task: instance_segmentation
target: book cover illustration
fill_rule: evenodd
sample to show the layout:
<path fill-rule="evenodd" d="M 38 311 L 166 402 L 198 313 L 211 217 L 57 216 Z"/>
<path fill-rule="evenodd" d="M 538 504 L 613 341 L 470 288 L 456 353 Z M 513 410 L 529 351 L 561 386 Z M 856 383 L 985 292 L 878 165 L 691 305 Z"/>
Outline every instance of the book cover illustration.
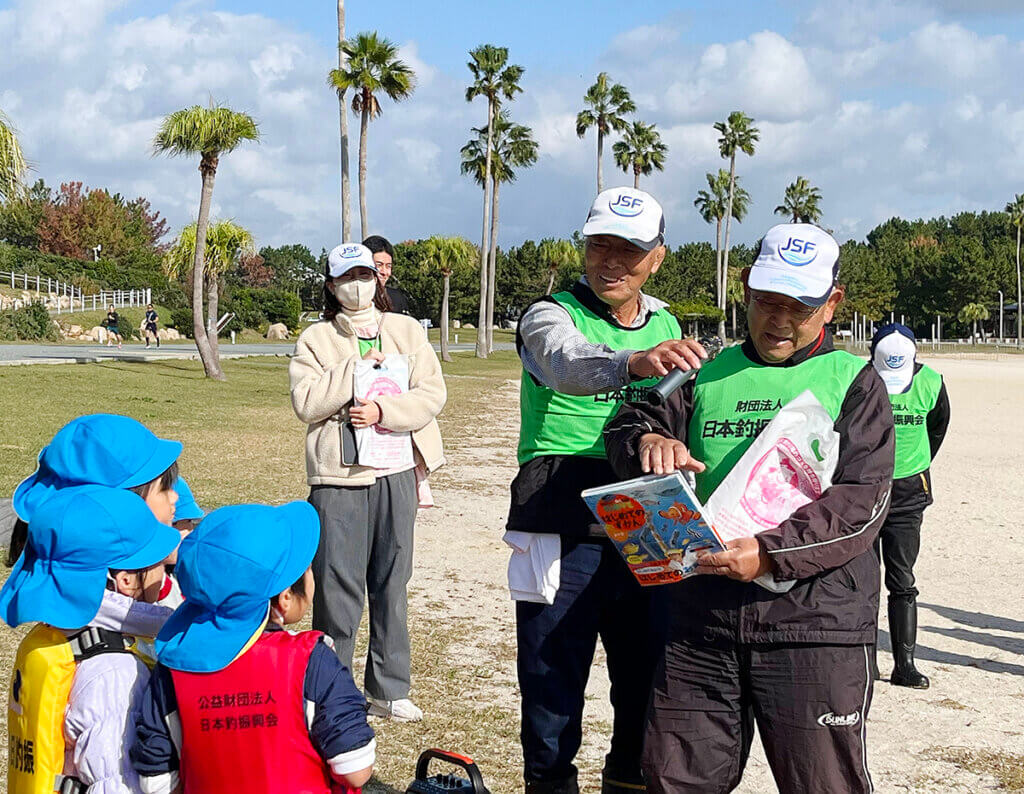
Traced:
<path fill-rule="evenodd" d="M 694 574 L 698 553 L 724 551 L 724 544 L 714 529 L 703 517 L 703 509 L 680 472 L 665 475 L 654 475 L 585 490 L 581 495 L 620 553 L 640 584 L 646 586 L 677 582 Z"/>

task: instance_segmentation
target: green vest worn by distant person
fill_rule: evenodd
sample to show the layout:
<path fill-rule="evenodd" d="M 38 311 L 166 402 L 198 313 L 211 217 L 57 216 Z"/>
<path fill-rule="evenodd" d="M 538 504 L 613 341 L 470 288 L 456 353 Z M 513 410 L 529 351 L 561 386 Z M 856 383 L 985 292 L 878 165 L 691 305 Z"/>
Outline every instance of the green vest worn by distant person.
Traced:
<path fill-rule="evenodd" d="M 909 390 L 903 393 L 889 395 L 895 423 L 895 464 L 894 479 L 902 479 L 925 471 L 931 464 L 931 451 L 927 428 L 927 415 L 935 407 L 942 385 L 942 378 L 936 371 L 926 366 L 914 374 Z"/>
<path fill-rule="evenodd" d="M 706 470 L 696 475 L 697 496 L 704 503 L 740 459 L 760 432 L 785 404 L 809 389 L 833 419 L 837 419 L 850 385 L 865 365 L 864 361 L 846 352 L 836 350 L 813 356 L 794 366 L 766 366 L 750 360 L 738 344 L 723 351 L 718 357 L 702 366 L 694 384 L 694 406 L 688 429 L 688 446 L 692 455 L 706 465 Z"/>
<path fill-rule="evenodd" d="M 524 369 L 522 374 L 520 399 L 521 423 L 518 457 L 519 465 L 540 456 L 567 455 L 604 459 L 606 455 L 603 436 L 604 427 L 623 402 L 644 399 L 647 391 L 658 382 L 657 378 L 636 381 L 621 389 L 597 395 L 577 396 L 563 394 L 540 384 Z M 651 313 L 642 327 L 624 328 L 613 323 L 582 304 L 571 292 L 560 292 L 551 297 L 568 312 L 575 326 L 589 342 L 618 350 L 645 350 L 667 340 L 681 338 L 681 330 L 678 320 L 665 309 Z"/>

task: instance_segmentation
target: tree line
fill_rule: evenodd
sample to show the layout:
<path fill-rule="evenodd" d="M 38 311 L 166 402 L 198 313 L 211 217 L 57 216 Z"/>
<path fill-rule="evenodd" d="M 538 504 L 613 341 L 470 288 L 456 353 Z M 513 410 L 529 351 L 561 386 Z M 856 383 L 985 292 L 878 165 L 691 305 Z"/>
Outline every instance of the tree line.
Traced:
<path fill-rule="evenodd" d="M 201 189 L 196 223 L 182 230 L 172 244 L 161 242 L 167 226 L 142 198 L 131 201 L 70 182 L 55 199 L 41 183 L 26 188 L 27 165 L 12 123 L 0 115 L 0 236 L 15 245 L 79 259 L 101 255 L 125 259 L 124 246 L 143 250 L 148 262 L 158 256 L 169 293 L 175 284 L 191 307 L 193 334 L 208 376 L 223 379 L 217 351 L 218 311 L 232 277 L 252 280 L 265 269 L 290 273 L 270 280 L 295 277 L 299 301 L 308 273 L 295 276 L 313 254 L 288 262 L 256 252 L 250 233 L 230 221 L 209 218 L 219 160 L 243 144 L 260 141 L 257 119 L 212 102 L 169 113 L 153 140 L 154 153 L 198 158 Z M 581 263 L 579 239 L 530 242 L 503 252 L 498 248 L 500 188 L 538 160 L 538 146 L 529 127 L 514 121 L 509 105 L 521 94 L 525 68 L 509 61 L 509 49 L 486 43 L 470 51 L 465 101 L 486 100 L 486 124 L 471 128 L 469 141 L 461 148 L 461 170 L 481 187 L 483 195 L 481 238 L 477 246 L 459 238 L 437 238 L 400 247 L 409 264 L 403 277 L 418 308 L 441 322 L 448 314 L 463 315 L 468 296 L 462 284 L 467 267 L 474 269 L 478 356 L 485 357 L 493 348 L 493 325 L 522 311 L 521 290 L 550 291 Z M 964 214 L 925 221 L 890 220 L 870 233 L 866 242 L 845 243 L 843 256 L 849 299 L 839 319 L 853 311 L 873 319 L 898 310 L 919 324 L 937 313 L 947 317 L 953 328 L 986 320 L 996 290 L 1012 295 L 1013 279 L 1007 277 L 1007 240 L 1015 237 L 1017 304 L 1020 300 L 1020 237 L 1024 222 L 1024 197 L 1016 196 L 1003 213 Z M 734 313 L 740 294 L 739 271 L 752 249 L 731 244 L 732 224 L 742 222 L 752 201 L 738 172 L 738 156 L 754 157 L 761 137 L 754 120 L 738 109 L 714 125 L 720 154 L 730 167 L 708 173 L 693 202 L 698 213 L 716 229 L 710 283 L 701 276 L 708 266 L 697 254 L 704 244 L 686 244 L 672 251 L 656 281 L 686 316 L 717 320 L 719 336 L 725 337 L 728 308 Z M 341 226 L 344 239 L 351 239 L 347 118 L 349 108 L 360 120 L 358 181 L 361 234 L 372 234 L 366 191 L 370 123 L 382 114 L 384 98 L 400 103 L 414 92 L 417 78 L 395 44 L 374 30 L 345 38 L 343 0 L 338 1 L 338 66 L 327 73 L 327 84 L 339 99 L 341 151 Z M 603 189 L 603 150 L 608 136 L 621 136 L 612 146 L 615 163 L 639 185 L 641 177 L 663 169 L 669 152 L 654 124 L 633 117 L 637 109 L 627 88 L 602 71 L 584 95 L 574 128 L 581 139 L 594 129 L 597 147 L 597 190 Z M 794 222 L 822 223 L 822 193 L 805 176 L 795 177 L 774 212 Z M 433 272 L 437 286 L 428 286 L 424 272 Z M 435 312 L 432 294 L 439 289 L 441 297 Z M 123 239 L 113 237 L 116 229 L 127 231 Z M 93 229 L 87 241 L 80 229 Z M 306 299 L 315 305 L 315 289 Z"/>

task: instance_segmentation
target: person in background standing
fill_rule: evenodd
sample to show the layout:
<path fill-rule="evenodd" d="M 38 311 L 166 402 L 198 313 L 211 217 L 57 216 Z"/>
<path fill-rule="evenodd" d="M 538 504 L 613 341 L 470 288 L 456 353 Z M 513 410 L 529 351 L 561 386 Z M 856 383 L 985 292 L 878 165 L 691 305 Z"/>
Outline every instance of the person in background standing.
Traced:
<path fill-rule="evenodd" d="M 941 375 L 929 367 L 916 361 L 917 348 L 914 333 L 902 324 L 890 324 L 878 329 L 872 340 L 871 360 L 887 389 L 894 417 L 896 438 L 895 467 L 890 508 L 876 546 L 885 567 L 884 583 L 888 594 L 888 614 L 892 651 L 895 665 L 889 682 L 894 685 L 920 689 L 929 688 L 929 679 L 917 670 L 914 662 L 917 622 L 917 591 L 913 569 L 919 552 L 924 509 L 933 502 L 930 466 L 943 441 L 950 418 L 950 403 Z"/>
<path fill-rule="evenodd" d="M 387 239 L 376 235 L 364 239 L 363 244 L 373 253 L 373 260 L 378 272 L 378 279 L 385 288 L 390 306 L 389 311 L 400 314 L 411 315 L 410 305 L 408 296 L 401 288 L 394 284 L 389 286 L 388 282 L 392 276 L 394 253 L 393 247 Z"/>
<path fill-rule="evenodd" d="M 340 660 L 350 668 L 366 593 L 369 598 L 369 647 L 364 679 L 370 715 L 411 722 L 422 719 L 422 712 L 410 699 L 410 645 L 407 620 L 407 585 L 412 573 L 414 524 L 420 500 L 420 481 L 445 462 L 437 419 L 447 395 L 440 365 L 422 327 L 414 319 L 385 311 L 384 288 L 368 248 L 351 243 L 338 246 L 329 253 L 324 288 L 324 319 L 308 327 L 299 338 L 289 369 L 292 404 L 297 417 L 308 425 L 306 451 L 309 499 L 320 515 L 322 531 L 313 570 L 317 583 L 313 604 L 313 628 L 332 636 Z M 404 433 L 410 462 L 391 468 L 375 468 L 347 455 L 344 438 L 347 431 L 372 427 L 379 433 Z M 406 356 L 409 364 L 408 391 L 362 400 L 354 396 L 354 372 L 360 360 L 383 362 L 390 356 Z"/>

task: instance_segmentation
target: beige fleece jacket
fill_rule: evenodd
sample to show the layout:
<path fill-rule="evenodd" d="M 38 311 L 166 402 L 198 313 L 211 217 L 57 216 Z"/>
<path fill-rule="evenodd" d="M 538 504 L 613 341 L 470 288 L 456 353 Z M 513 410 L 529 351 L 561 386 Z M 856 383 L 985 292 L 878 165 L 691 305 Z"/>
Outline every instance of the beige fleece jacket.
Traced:
<path fill-rule="evenodd" d="M 341 463 L 341 425 L 348 420 L 348 411 L 353 399 L 353 376 L 355 363 L 360 359 L 358 337 L 348 317 L 340 314 L 332 321 L 321 321 L 309 327 L 300 335 L 289 368 L 291 399 L 296 416 L 308 425 L 306 440 L 307 483 L 313 485 L 360 486 L 375 482 L 375 469 L 363 466 L 347 466 Z M 441 435 L 436 419 L 446 401 L 446 388 L 438 359 L 421 325 L 412 317 L 386 312 L 380 320 L 380 350 L 385 354 L 406 354 L 410 367 L 410 390 L 404 394 L 374 398 L 382 411 L 381 426 L 394 431 L 411 431 L 415 451 L 431 472 L 445 463 Z"/>

